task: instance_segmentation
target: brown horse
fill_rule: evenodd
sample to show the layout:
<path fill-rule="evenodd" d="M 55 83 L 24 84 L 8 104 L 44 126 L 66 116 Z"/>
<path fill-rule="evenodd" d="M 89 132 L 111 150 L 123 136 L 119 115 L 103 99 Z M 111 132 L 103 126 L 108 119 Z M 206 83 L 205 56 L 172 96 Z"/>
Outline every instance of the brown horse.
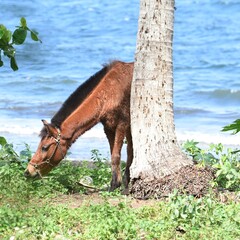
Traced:
<path fill-rule="evenodd" d="M 110 146 L 111 156 L 112 177 L 110 189 L 111 191 L 120 186 L 122 181 L 120 165 L 121 151 L 125 136 L 127 140 L 127 162 L 124 177 L 124 186 L 127 188 L 130 178 L 129 168 L 132 162 L 133 156 L 132 139 L 130 125 L 130 93 L 133 70 L 133 63 L 127 63 L 115 61 L 110 64 L 105 66 L 98 72 L 77 88 L 63 104 L 59 111 L 55 114 L 50 123 L 43 120 L 44 126 L 40 134 L 41 140 L 37 150 L 29 163 L 25 172 L 26 177 L 38 178 L 46 174 L 64 158 L 68 150 L 78 137 L 98 123 L 102 123 Z"/>

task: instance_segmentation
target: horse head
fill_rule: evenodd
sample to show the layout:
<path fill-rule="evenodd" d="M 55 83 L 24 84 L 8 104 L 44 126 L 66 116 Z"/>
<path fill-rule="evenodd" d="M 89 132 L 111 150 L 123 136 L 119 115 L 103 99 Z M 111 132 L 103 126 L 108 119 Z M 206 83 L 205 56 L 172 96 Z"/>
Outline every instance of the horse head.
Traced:
<path fill-rule="evenodd" d="M 40 135 L 41 136 L 41 140 L 38 147 L 36 152 L 33 156 L 26 169 L 25 173 L 24 173 L 26 177 L 37 178 L 41 178 L 43 174 L 44 175 L 45 175 L 53 169 L 53 167 L 57 166 L 60 161 L 64 158 L 67 152 L 68 147 L 66 140 L 65 140 L 61 137 L 61 133 L 60 129 L 56 127 L 52 124 L 47 123 L 47 121 L 43 120 L 42 121 L 44 125 Z"/>

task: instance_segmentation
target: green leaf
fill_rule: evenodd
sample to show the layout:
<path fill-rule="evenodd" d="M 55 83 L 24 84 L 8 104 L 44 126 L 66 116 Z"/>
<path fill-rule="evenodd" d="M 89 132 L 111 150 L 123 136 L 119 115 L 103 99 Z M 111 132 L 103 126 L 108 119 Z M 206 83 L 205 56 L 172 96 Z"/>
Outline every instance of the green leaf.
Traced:
<path fill-rule="evenodd" d="M 232 135 L 233 134 L 235 134 L 239 132 L 240 130 L 240 119 L 238 119 L 233 122 L 233 123 L 223 127 L 222 131 L 233 131 Z"/>
<path fill-rule="evenodd" d="M 239 148 L 238 150 L 235 150 L 230 153 L 235 154 L 239 152 L 240 152 Z"/>
<path fill-rule="evenodd" d="M 180 216 L 181 214 L 181 218 L 185 219 L 189 216 L 185 213 L 181 213 Z"/>
<path fill-rule="evenodd" d="M 0 66 L 1 68 L 4 64 L 2 60 L 1 59 L 2 50 L 0 48 Z"/>
<path fill-rule="evenodd" d="M 22 28 L 18 28 L 20 29 L 16 29 L 14 32 L 12 38 L 13 36 L 13 43 L 17 44 L 18 45 L 23 44 L 26 38 L 27 34 L 27 30 L 26 30 Z"/>
<path fill-rule="evenodd" d="M 31 32 L 31 36 L 32 40 L 37 41 L 39 41 L 39 39 L 36 32 L 32 31 Z"/>
<path fill-rule="evenodd" d="M 3 45 L 7 45 L 10 41 L 12 37 L 12 32 L 6 29 L 5 26 L 1 25 L 0 26 L 0 32 L 1 38 L 0 36 L 1 44 Z"/>
<path fill-rule="evenodd" d="M 12 37 L 12 32 L 9 30 L 8 29 L 4 36 L 7 42 L 11 42 L 10 41 Z"/>
<path fill-rule="evenodd" d="M 7 31 L 6 27 L 4 25 L 0 24 L 0 40 L 2 38 Z"/>
<path fill-rule="evenodd" d="M 231 171 L 234 176 L 238 176 L 240 174 L 235 170 L 237 169 L 232 168 Z"/>
<path fill-rule="evenodd" d="M 3 50 L 4 54 L 5 55 L 9 57 L 10 58 L 15 56 L 15 48 L 11 45 L 7 44 L 9 45 L 5 46 Z"/>
<path fill-rule="evenodd" d="M 15 57 L 11 57 L 10 62 L 11 67 L 15 72 L 16 70 L 17 72 L 18 68 Z"/>
<path fill-rule="evenodd" d="M 5 32 L 1 27 L 0 30 L 0 40 L 2 38 Z"/>
<path fill-rule="evenodd" d="M 175 209 L 174 211 L 175 217 L 179 217 L 180 213 L 178 209 Z"/>
<path fill-rule="evenodd" d="M 7 142 L 5 138 L 1 136 L 0 137 L 0 145 L 3 146 L 7 144 Z"/>
<path fill-rule="evenodd" d="M 192 215 L 194 208 L 191 204 L 188 206 L 188 210 L 190 214 L 191 213 Z"/>
<path fill-rule="evenodd" d="M 23 16 L 20 20 L 21 25 L 24 29 L 25 28 L 27 27 L 27 23 L 25 18 Z"/>
<path fill-rule="evenodd" d="M 43 42 L 39 39 L 38 34 L 38 32 L 34 30 L 29 29 L 31 28 L 26 27 L 26 31 L 27 30 L 31 33 L 31 37 L 33 39 L 31 40 L 38 41 L 41 43 Z"/>

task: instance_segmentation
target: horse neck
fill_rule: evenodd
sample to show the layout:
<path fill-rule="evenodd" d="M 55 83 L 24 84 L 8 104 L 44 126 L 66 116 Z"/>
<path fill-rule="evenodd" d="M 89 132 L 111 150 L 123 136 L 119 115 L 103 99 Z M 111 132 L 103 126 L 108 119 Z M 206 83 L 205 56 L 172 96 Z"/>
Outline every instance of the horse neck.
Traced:
<path fill-rule="evenodd" d="M 88 130 L 90 129 L 98 123 L 100 122 L 100 120 L 103 110 L 103 103 L 100 101 L 98 96 L 93 97 L 96 94 L 92 94 L 68 117 L 61 125 L 61 129 L 63 137 L 63 138 L 68 139 L 69 143 L 69 146 L 76 141 L 77 138 L 79 137 Z"/>

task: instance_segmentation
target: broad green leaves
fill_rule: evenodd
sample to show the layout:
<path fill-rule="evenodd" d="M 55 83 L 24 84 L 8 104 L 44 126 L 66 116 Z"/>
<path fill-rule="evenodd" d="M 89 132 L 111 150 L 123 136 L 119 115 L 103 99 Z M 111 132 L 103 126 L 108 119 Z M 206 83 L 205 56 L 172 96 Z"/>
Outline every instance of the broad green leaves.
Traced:
<path fill-rule="evenodd" d="M 10 64 L 11 68 L 15 71 L 18 70 L 18 67 L 15 56 L 16 51 L 13 45 L 20 45 L 24 43 L 27 37 L 28 32 L 30 32 L 31 39 L 35 41 L 39 41 L 41 44 L 41 41 L 38 36 L 38 33 L 28 28 L 26 19 L 22 17 L 20 20 L 20 26 L 17 26 L 15 31 L 13 33 L 4 26 L 4 25 L 0 24 L 0 66 L 1 68 L 4 64 L 1 58 L 2 54 L 10 58 Z"/>
<path fill-rule="evenodd" d="M 233 150 L 230 148 L 225 148 L 221 143 L 217 144 L 210 144 L 210 149 L 202 149 L 197 146 L 198 143 L 193 141 L 188 141 L 183 144 L 183 148 L 187 154 L 191 156 L 196 163 L 200 166 L 210 166 L 216 170 L 215 179 L 213 183 L 214 186 L 232 191 L 240 191 L 240 157 L 239 150 Z"/>
<path fill-rule="evenodd" d="M 7 44 L 11 39 L 12 35 L 11 31 L 7 29 L 4 25 L 0 24 L 0 44 L 3 45 Z"/>
<path fill-rule="evenodd" d="M 14 44 L 19 45 L 23 44 L 27 36 L 27 30 L 23 28 L 18 28 L 20 29 L 16 29 L 13 34 L 12 39 Z"/>
<path fill-rule="evenodd" d="M 7 142 L 5 138 L 1 136 L 0 137 L 0 144 L 2 147 L 7 144 Z"/>

